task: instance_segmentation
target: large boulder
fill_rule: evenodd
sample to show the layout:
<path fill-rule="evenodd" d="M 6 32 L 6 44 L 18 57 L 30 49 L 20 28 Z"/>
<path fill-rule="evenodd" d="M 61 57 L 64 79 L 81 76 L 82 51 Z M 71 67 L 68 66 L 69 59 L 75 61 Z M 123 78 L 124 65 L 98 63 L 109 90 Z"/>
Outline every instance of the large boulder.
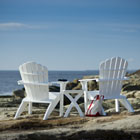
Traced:
<path fill-rule="evenodd" d="M 77 83 L 79 84 L 71 90 L 81 90 L 82 88 L 82 87 L 81 83 Z"/>
<path fill-rule="evenodd" d="M 52 85 L 53 86 L 49 86 L 49 91 L 52 92 L 60 92 L 60 87 Z"/>
<path fill-rule="evenodd" d="M 140 70 L 138 70 L 134 72 L 128 75 L 132 76 L 130 75 L 136 75 L 140 76 Z"/>
<path fill-rule="evenodd" d="M 140 91 L 138 91 L 134 93 L 135 98 L 139 98 L 140 100 Z"/>
<path fill-rule="evenodd" d="M 136 91 L 131 91 L 129 92 L 128 92 L 124 95 L 128 98 L 135 98 L 134 94 L 135 94 Z"/>
<path fill-rule="evenodd" d="M 26 95 L 25 89 L 23 88 L 24 89 L 20 89 L 13 91 L 13 96 L 17 99 L 21 99 L 25 97 Z"/>
<path fill-rule="evenodd" d="M 99 88 L 99 84 L 94 80 L 90 81 L 88 83 L 88 90 L 90 91 L 94 90 L 98 90 Z"/>
<path fill-rule="evenodd" d="M 128 100 L 134 109 L 139 109 L 140 107 L 140 98 L 128 98 Z"/>
<path fill-rule="evenodd" d="M 140 90 L 140 85 L 130 83 L 128 84 L 124 84 L 123 87 L 123 91 L 127 91 Z"/>
<path fill-rule="evenodd" d="M 78 84 L 73 82 L 69 82 L 66 87 L 67 90 L 71 90 L 77 86 Z"/>
<path fill-rule="evenodd" d="M 129 76 L 129 80 L 124 81 L 123 88 L 122 86 L 123 91 L 127 91 L 140 90 L 140 70 L 139 70 L 135 72 L 127 75 L 128 78 Z"/>
<path fill-rule="evenodd" d="M 94 90 L 98 90 L 99 88 L 99 84 L 100 83 L 96 82 L 96 80 L 91 80 L 93 81 L 89 81 L 88 84 L 88 90 L 90 91 Z M 90 76 L 84 76 L 83 79 L 92 79 L 99 78 L 99 76 L 97 75 L 92 75 Z"/>

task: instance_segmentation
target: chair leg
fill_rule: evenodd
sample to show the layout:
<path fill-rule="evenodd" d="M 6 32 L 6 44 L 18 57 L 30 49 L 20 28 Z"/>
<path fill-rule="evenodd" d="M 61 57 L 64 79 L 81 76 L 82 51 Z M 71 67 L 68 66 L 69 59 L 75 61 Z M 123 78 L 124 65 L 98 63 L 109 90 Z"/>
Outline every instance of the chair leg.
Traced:
<path fill-rule="evenodd" d="M 88 103 L 88 92 L 87 94 L 84 90 L 84 103 L 85 115 L 86 115 Z"/>
<path fill-rule="evenodd" d="M 32 102 L 29 102 L 28 111 L 29 114 L 32 114 Z"/>
<path fill-rule="evenodd" d="M 115 100 L 116 112 L 119 112 L 120 111 L 119 106 L 119 101 L 120 100 L 116 99 Z"/>
<path fill-rule="evenodd" d="M 15 119 L 17 119 L 24 110 L 28 103 L 29 102 L 25 102 L 23 100 L 19 107 L 14 118 Z"/>
<path fill-rule="evenodd" d="M 129 112 L 134 112 L 134 111 L 131 105 L 127 99 L 120 99 L 120 101 Z"/>
<path fill-rule="evenodd" d="M 66 111 L 64 115 L 64 117 L 68 117 L 69 114 L 71 110 L 74 105 L 71 103 Z"/>
<path fill-rule="evenodd" d="M 84 117 L 84 115 L 82 111 L 76 101 L 75 104 L 74 104 L 80 116 L 80 117 Z"/>
<path fill-rule="evenodd" d="M 60 98 L 56 97 L 58 98 L 56 99 L 50 103 L 45 113 L 43 120 L 47 120 L 49 116 L 52 112 L 58 103 Z"/>
<path fill-rule="evenodd" d="M 62 117 L 63 115 L 63 109 L 64 99 L 64 95 L 62 93 L 60 96 L 60 112 L 59 116 Z"/>

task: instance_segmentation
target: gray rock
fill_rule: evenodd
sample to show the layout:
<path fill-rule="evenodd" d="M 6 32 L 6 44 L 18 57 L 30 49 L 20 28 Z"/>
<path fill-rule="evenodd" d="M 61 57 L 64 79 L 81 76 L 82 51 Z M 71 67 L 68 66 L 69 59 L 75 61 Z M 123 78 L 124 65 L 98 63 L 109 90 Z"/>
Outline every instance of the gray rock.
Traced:
<path fill-rule="evenodd" d="M 77 86 L 78 84 L 73 82 L 69 82 L 66 87 L 67 90 L 71 90 Z"/>
<path fill-rule="evenodd" d="M 129 98 L 134 98 L 135 96 L 134 95 L 136 91 L 133 91 L 126 93 L 126 97 Z"/>
<path fill-rule="evenodd" d="M 94 90 L 98 90 L 99 88 L 99 87 L 98 83 L 94 80 L 95 81 L 89 81 L 88 84 L 88 90 L 90 91 Z"/>
<path fill-rule="evenodd" d="M 82 88 L 82 86 L 79 82 L 78 85 L 71 90 L 81 90 Z"/>
<path fill-rule="evenodd" d="M 49 91 L 52 92 L 60 92 L 60 87 L 56 86 L 52 85 L 54 86 L 49 86 Z"/>
<path fill-rule="evenodd" d="M 134 84 L 130 84 L 132 83 L 128 84 L 125 84 L 123 87 L 123 91 L 127 91 L 140 90 L 140 85 Z"/>
<path fill-rule="evenodd" d="M 14 91 L 13 92 L 13 96 L 16 98 L 21 98 L 21 99 L 25 97 L 26 96 L 26 92 L 22 89 L 21 90 L 19 89 Z"/>
<path fill-rule="evenodd" d="M 139 109 L 140 107 L 140 98 L 128 98 L 128 100 L 134 109 Z"/>

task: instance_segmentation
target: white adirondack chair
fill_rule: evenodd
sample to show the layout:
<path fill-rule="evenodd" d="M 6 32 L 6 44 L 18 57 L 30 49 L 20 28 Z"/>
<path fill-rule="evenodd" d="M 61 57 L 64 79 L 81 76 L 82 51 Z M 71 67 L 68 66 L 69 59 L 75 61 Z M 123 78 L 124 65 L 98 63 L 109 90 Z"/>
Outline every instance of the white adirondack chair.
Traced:
<path fill-rule="evenodd" d="M 87 106 L 88 100 L 93 100 L 94 96 L 98 94 L 103 95 L 105 99 L 115 99 L 116 107 L 116 112 L 119 112 L 119 104 L 118 100 L 123 104 L 126 109 L 128 109 L 129 112 L 134 112 L 133 108 L 132 107 L 128 101 L 125 96 L 120 94 L 121 92 L 122 84 L 123 80 L 128 80 L 127 76 L 126 78 L 125 76 L 128 64 L 129 63 L 125 60 L 119 57 L 115 57 L 110 59 L 109 59 L 105 61 L 100 64 L 99 73 L 99 79 L 86 79 L 80 80 L 82 87 L 84 91 L 85 109 L 85 113 L 87 110 Z M 92 81 L 90 80 L 97 80 L 95 81 L 99 82 L 99 91 L 95 90 L 96 91 L 88 91 L 87 86 L 88 81 Z M 105 116 L 105 111 L 104 114 Z"/>
<path fill-rule="evenodd" d="M 66 85 L 67 82 L 55 82 L 49 83 L 48 80 L 48 72 L 47 68 L 41 65 L 34 62 L 27 62 L 20 66 L 19 69 L 21 75 L 22 81 L 18 81 L 18 84 L 23 84 L 25 88 L 26 94 L 27 92 L 27 97 L 24 98 L 21 103 L 16 113 L 15 118 L 15 119 L 19 117 L 20 115 L 24 110 L 27 105 L 29 105 L 28 108 L 28 113 L 31 114 L 32 114 L 32 103 L 48 103 L 49 105 L 45 113 L 43 120 L 46 120 L 54 109 L 60 100 L 60 116 L 64 115 L 63 114 L 63 96 L 61 93 L 61 91 L 65 89 Z M 49 92 L 49 85 L 53 83 L 61 84 L 60 85 L 60 92 Z"/>

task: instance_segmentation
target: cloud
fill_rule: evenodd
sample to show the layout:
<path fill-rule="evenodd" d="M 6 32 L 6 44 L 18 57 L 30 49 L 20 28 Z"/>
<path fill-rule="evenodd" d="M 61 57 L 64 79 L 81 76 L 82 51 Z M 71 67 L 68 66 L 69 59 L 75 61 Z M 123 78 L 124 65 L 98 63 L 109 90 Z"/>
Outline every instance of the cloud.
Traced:
<path fill-rule="evenodd" d="M 38 26 L 26 24 L 15 22 L 9 22 L 7 23 L 0 23 L 0 30 L 5 30 L 3 31 L 11 30 L 24 29 L 39 29 L 43 27 L 39 26 Z"/>

